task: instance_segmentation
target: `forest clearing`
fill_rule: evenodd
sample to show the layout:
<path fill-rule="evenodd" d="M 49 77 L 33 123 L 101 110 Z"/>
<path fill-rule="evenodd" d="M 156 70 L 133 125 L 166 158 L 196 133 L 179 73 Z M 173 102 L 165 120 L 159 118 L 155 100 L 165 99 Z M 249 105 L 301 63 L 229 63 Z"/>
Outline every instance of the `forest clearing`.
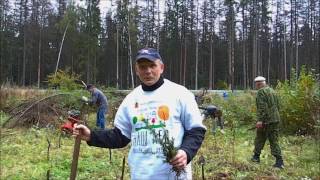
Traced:
<path fill-rule="evenodd" d="M 270 148 L 265 148 L 262 154 L 262 164 L 251 164 L 250 159 L 252 154 L 254 135 L 254 131 L 248 131 L 246 127 L 241 127 L 236 130 L 234 139 L 231 129 L 227 128 L 225 136 L 219 133 L 214 137 L 211 133 L 209 124 L 205 140 L 202 147 L 193 161 L 193 178 L 197 180 L 202 180 L 202 166 L 199 160 L 202 155 L 206 161 L 203 166 L 205 179 L 272 179 L 310 179 L 319 180 L 319 140 L 309 136 L 282 136 L 280 143 L 283 149 L 284 159 L 286 166 L 284 170 L 280 170 L 272 168 L 275 159 L 270 155 Z M 70 172 L 74 139 L 66 136 L 62 138 L 60 147 L 58 147 L 59 135 L 56 130 L 29 128 L 31 129 L 1 129 L 1 179 L 46 179 L 48 170 L 50 173 L 49 179 L 68 179 Z M 117 150 L 112 150 L 112 156 L 110 161 L 109 153 L 107 149 L 89 147 L 86 143 L 82 143 L 80 153 L 78 171 L 78 179 L 120 179 L 123 158 L 127 156 L 128 148 Z M 123 179 L 129 179 L 129 171 L 126 163 L 125 171 Z M 50 154 L 48 159 L 48 138 L 50 141 Z"/>
<path fill-rule="evenodd" d="M 255 92 L 249 90 L 234 94 L 230 93 L 227 99 L 218 94 L 212 93 L 206 93 L 203 97 L 203 105 L 213 104 L 222 108 L 225 122 L 225 135 L 218 130 L 213 136 L 212 125 L 212 119 L 208 118 L 204 120 L 207 130 L 203 144 L 192 162 L 194 179 L 308 179 L 319 180 L 320 167 L 319 94 L 319 85 L 308 76 L 304 75 L 298 80 L 294 88 L 296 93 L 295 97 L 287 100 L 299 101 L 309 104 L 302 107 L 300 103 L 282 102 L 283 109 L 288 111 L 287 106 L 296 111 L 302 111 L 298 108 L 307 108 L 304 117 L 314 117 L 315 122 L 304 120 L 303 124 L 297 123 L 299 127 L 292 125 L 286 125 L 289 121 L 293 122 L 300 115 L 282 111 L 283 118 L 280 141 L 285 163 L 285 168 L 281 170 L 272 167 L 274 160 L 270 153 L 270 148 L 267 144 L 261 155 L 261 164 L 251 163 L 250 159 L 252 154 L 255 131 L 252 127 L 255 121 Z M 14 89 L 2 88 L 1 93 L 2 102 L 1 119 L 1 179 L 67 179 L 69 176 L 73 150 L 74 138 L 67 135 L 62 135 L 59 127 L 66 118 L 66 111 L 75 108 L 79 108 L 79 97 L 88 93 L 84 91 L 51 90 L 45 91 L 39 91 L 32 89 Z M 129 179 L 130 175 L 126 160 L 123 174 L 122 175 L 123 160 L 127 158 L 129 148 L 114 149 L 110 155 L 108 149 L 89 147 L 86 143 L 82 142 L 79 159 L 78 174 L 78 179 Z M 105 93 L 109 99 L 110 107 L 108 118 L 108 128 L 113 127 L 112 118 L 117 107 L 127 93 L 119 92 L 113 89 L 105 89 Z M 89 116 L 88 121 L 89 127 L 95 127 L 95 111 L 88 109 Z M 17 116 L 22 123 L 18 123 L 14 126 L 8 124 L 8 120 L 12 115 Z M 30 108 L 37 100 L 47 99 L 42 97 L 53 97 L 49 102 Z M 286 89 L 284 85 L 276 90 L 284 95 Z M 29 114 L 25 109 L 29 109 L 33 112 Z M 303 85 L 305 89 L 297 88 Z M 311 96 L 305 96 L 306 91 Z M 291 121 L 289 116 L 295 116 Z"/>
<path fill-rule="evenodd" d="M 246 179 L 251 180 L 320 180 L 320 0 L 0 0 L 0 176 L 1 180 L 39 179 L 56 180 L 70 179 L 143 180 L 183 179 L 206 180 Z"/>

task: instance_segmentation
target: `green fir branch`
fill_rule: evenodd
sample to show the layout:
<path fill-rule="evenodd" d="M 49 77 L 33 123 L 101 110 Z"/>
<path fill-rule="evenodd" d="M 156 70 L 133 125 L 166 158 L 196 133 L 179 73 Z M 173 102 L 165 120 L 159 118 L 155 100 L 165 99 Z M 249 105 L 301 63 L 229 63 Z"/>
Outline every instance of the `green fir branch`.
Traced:
<path fill-rule="evenodd" d="M 154 138 L 154 140 L 155 142 L 160 144 L 162 148 L 163 152 L 163 154 L 165 158 L 164 162 L 166 163 L 170 163 L 170 160 L 176 156 L 178 149 L 179 148 L 174 147 L 174 140 L 173 136 L 170 140 L 169 135 L 169 134 L 167 130 L 163 129 L 164 130 L 164 134 L 163 137 L 162 137 L 156 133 L 155 129 L 149 128 L 150 131 Z M 176 173 L 177 178 L 178 177 L 183 173 L 185 172 L 185 169 L 181 169 L 174 167 L 173 166 L 171 170 Z"/>

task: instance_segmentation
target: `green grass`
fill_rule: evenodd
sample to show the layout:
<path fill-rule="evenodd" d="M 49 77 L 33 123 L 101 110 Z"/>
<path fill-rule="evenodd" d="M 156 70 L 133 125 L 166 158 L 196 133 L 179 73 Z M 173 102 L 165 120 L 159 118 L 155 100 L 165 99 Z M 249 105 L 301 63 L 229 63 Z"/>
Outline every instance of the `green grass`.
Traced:
<path fill-rule="evenodd" d="M 261 155 L 261 160 L 260 164 L 252 163 L 250 159 L 253 153 L 255 131 L 251 130 L 244 126 L 237 128 L 233 131 L 227 128 L 225 135 L 218 133 L 214 136 L 212 135 L 209 122 L 206 122 L 208 129 L 205 140 L 196 158 L 197 159 L 201 154 L 206 158 L 205 171 L 205 177 L 208 179 L 213 179 L 218 177 L 222 173 L 226 175 L 231 179 L 258 179 L 265 176 L 272 176 L 281 179 L 299 179 L 303 177 L 307 177 L 314 179 L 320 178 L 320 141 L 310 137 L 294 136 L 285 136 L 280 137 L 280 143 L 284 159 L 285 166 L 284 170 L 275 169 L 271 166 L 275 163 L 275 158 L 271 155 L 270 150 L 269 143 L 267 142 Z M 201 179 L 200 169 L 200 165 L 194 162 L 195 175 L 195 179 Z"/>
<path fill-rule="evenodd" d="M 50 170 L 50 179 L 67 179 L 70 174 L 70 166 L 72 158 L 74 139 L 70 137 L 61 137 L 61 147 L 59 147 L 59 135 L 55 132 L 49 132 L 44 129 L 36 130 L 38 129 L 13 129 L 2 129 L 1 134 L 1 163 L 1 174 L 0 179 L 46 179 L 48 170 Z M 121 175 L 122 158 L 127 155 L 127 149 L 119 150 L 112 150 L 112 162 L 109 161 L 109 153 L 108 149 L 105 149 L 90 147 L 84 142 L 82 141 L 78 166 L 78 179 L 115 179 Z M 47 158 L 48 146 L 47 137 L 50 141 L 51 146 L 49 161 Z M 126 179 L 129 179 L 129 173 L 126 166 Z"/>
<path fill-rule="evenodd" d="M 9 118 L 8 114 L 7 114 L 1 110 L 0 111 L 0 127 L 2 127 L 3 123 Z"/>
<path fill-rule="evenodd" d="M 320 146 L 319 131 L 317 131 L 317 140 L 315 137 L 305 136 L 284 135 L 280 137 L 280 144 L 282 148 L 285 166 L 285 170 L 280 170 L 272 168 L 275 160 L 270 153 L 269 143 L 267 143 L 261 155 L 261 164 L 250 163 L 250 160 L 254 146 L 255 130 L 246 130 L 255 123 L 255 111 L 254 96 L 249 92 L 236 96 L 230 95 L 227 100 L 217 95 L 209 95 L 205 97 L 205 104 L 213 104 L 222 108 L 226 126 L 226 134 L 224 135 L 218 132 L 214 137 L 212 134 L 210 121 L 206 120 L 205 123 L 208 129 L 204 142 L 196 157 L 192 160 L 193 166 L 193 177 L 195 180 L 202 179 L 201 170 L 201 166 L 198 162 L 201 155 L 205 158 L 204 172 L 206 180 L 213 179 L 224 179 L 220 176 L 226 176 L 226 179 L 267 179 L 271 177 L 275 179 L 320 179 Z M 47 173 L 50 169 L 50 179 L 68 179 L 70 174 L 70 169 L 72 158 L 74 139 L 66 136 L 61 138 L 61 147 L 59 147 L 59 131 L 47 129 L 10 129 L 0 128 L 0 179 L 29 179 L 47 179 Z M 77 179 L 105 179 L 110 180 L 119 179 L 121 174 L 122 158 L 127 156 L 129 147 L 122 149 L 112 150 L 112 162 L 109 161 L 109 153 L 108 149 L 97 148 L 88 146 L 85 142 L 82 142 L 78 166 L 78 172 Z M 110 126 L 110 121 L 123 97 L 124 96 L 111 90 L 106 92 L 110 105 L 108 120 Z M 88 96 L 87 91 L 78 91 L 73 97 L 61 102 L 62 104 L 66 104 L 66 109 L 72 109 L 74 104 L 72 104 L 73 100 L 84 95 Z M 96 110 L 90 109 L 89 126 L 95 127 Z M 0 110 L 0 126 L 10 117 L 4 111 Z M 10 97 L 8 107 L 21 102 L 20 97 Z M 49 139 L 51 144 L 50 153 L 50 160 L 47 159 L 47 154 L 48 144 L 47 139 Z M 126 164 L 124 179 L 130 179 L 128 165 Z"/>
<path fill-rule="evenodd" d="M 261 164 L 256 164 L 250 162 L 254 145 L 255 131 L 246 130 L 255 123 L 255 114 L 254 99 L 251 94 L 245 94 L 240 96 L 231 96 L 226 100 L 218 96 L 208 96 L 206 103 L 217 105 L 223 109 L 223 114 L 226 124 L 226 134 L 224 135 L 219 132 L 213 137 L 209 120 L 204 121 L 208 130 L 202 146 L 197 155 L 193 160 L 193 177 L 195 180 L 202 179 L 201 170 L 201 166 L 198 162 L 201 155 L 205 158 L 204 172 L 206 180 L 213 179 L 222 179 L 221 176 L 226 176 L 226 179 L 267 179 L 267 177 L 274 177 L 277 179 L 299 179 L 307 177 L 311 179 L 320 179 L 320 148 L 319 135 L 317 140 L 308 136 L 281 136 L 280 143 L 284 157 L 285 169 L 281 170 L 271 168 L 275 161 L 270 152 L 269 144 L 267 143 L 261 155 Z M 23 179 L 47 179 L 47 173 L 50 169 L 50 179 L 68 179 L 70 174 L 70 169 L 72 158 L 74 139 L 66 136 L 61 138 L 61 147 L 59 147 L 59 131 L 46 129 L 8 129 L 2 128 L 0 139 L 0 179 L 18 180 Z M 79 160 L 77 179 L 104 179 L 111 180 L 118 179 L 121 175 L 122 159 L 127 156 L 129 147 L 122 149 L 112 150 L 112 162 L 109 161 L 109 150 L 100 148 L 91 147 L 82 141 Z M 109 102 L 116 107 L 121 98 L 117 95 L 108 95 Z M 94 128 L 96 115 L 95 110 L 91 110 L 89 117 L 89 126 Z M 1 125 L 9 118 L 9 115 L 0 110 L 0 125 Z M 130 179 L 128 165 L 126 164 L 124 180 Z M 47 159 L 47 152 L 48 144 L 47 139 L 49 139 L 51 144 L 50 153 L 50 160 Z M 111 110 L 108 119 L 109 126 L 114 112 Z"/>
<path fill-rule="evenodd" d="M 201 167 L 198 163 L 199 155 L 203 155 L 206 161 L 204 167 L 206 179 L 213 179 L 218 177 L 219 175 L 224 174 L 230 179 L 256 179 L 262 176 L 272 176 L 282 179 L 299 179 L 302 177 L 319 178 L 320 171 L 319 156 L 320 151 L 319 146 L 319 142 L 310 137 L 290 136 L 280 138 L 286 168 L 282 170 L 272 168 L 275 159 L 270 154 L 269 144 L 266 145 L 261 157 L 261 164 L 256 164 L 249 161 L 252 154 L 253 142 L 255 136 L 254 131 L 247 131 L 247 127 L 241 127 L 232 132 L 227 126 L 225 136 L 218 132 L 216 136 L 212 136 L 210 124 L 206 122 L 208 129 L 205 140 L 197 155 L 193 161 L 193 175 L 194 179 L 201 179 Z M 59 147 L 59 133 L 54 130 L 30 128 L 32 129 L 1 129 L 1 146 L 0 151 L 1 159 L 0 163 L 1 169 L 1 174 L 0 179 L 47 179 L 47 170 L 50 170 L 50 179 L 68 179 L 70 172 L 70 166 L 72 158 L 74 139 L 70 137 L 61 137 L 61 147 Z M 112 150 L 112 162 L 109 161 L 109 151 L 106 149 L 91 147 L 82 141 L 78 166 L 78 172 L 77 179 L 115 179 L 119 178 L 121 174 L 122 158 L 127 156 L 128 148 L 116 150 Z M 47 159 L 47 152 L 48 144 L 47 139 L 49 139 L 51 144 L 50 153 L 50 160 Z M 126 163 L 125 175 L 125 179 L 129 179 L 129 171 Z"/>

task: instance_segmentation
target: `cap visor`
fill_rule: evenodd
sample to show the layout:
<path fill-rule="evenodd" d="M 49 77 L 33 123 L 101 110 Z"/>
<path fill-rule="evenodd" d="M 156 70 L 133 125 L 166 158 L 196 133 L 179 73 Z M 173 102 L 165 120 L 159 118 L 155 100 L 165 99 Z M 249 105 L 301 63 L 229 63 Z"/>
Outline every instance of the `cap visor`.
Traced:
<path fill-rule="evenodd" d="M 143 55 L 139 55 L 136 57 L 136 61 L 143 59 L 146 59 L 151 61 L 155 61 L 159 58 L 152 57 L 154 56 L 149 55 L 141 54 Z"/>

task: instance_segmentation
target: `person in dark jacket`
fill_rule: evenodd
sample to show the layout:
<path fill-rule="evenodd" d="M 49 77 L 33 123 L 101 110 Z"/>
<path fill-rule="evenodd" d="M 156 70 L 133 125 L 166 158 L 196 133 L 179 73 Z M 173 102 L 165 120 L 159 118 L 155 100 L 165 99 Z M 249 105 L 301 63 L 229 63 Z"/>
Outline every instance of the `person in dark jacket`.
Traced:
<path fill-rule="evenodd" d="M 224 127 L 224 121 L 222 115 L 222 110 L 214 105 L 209 105 L 205 107 L 201 106 L 198 107 L 201 109 L 203 109 L 203 114 L 205 119 L 210 118 L 212 119 L 212 131 L 213 135 L 215 135 L 217 130 L 217 126 L 221 127 L 220 128 L 220 132 L 223 134 L 225 134 Z"/>
<path fill-rule="evenodd" d="M 98 128 L 105 129 L 106 120 L 105 117 L 106 112 L 107 114 L 108 105 L 107 98 L 103 93 L 102 91 L 98 89 L 94 86 L 90 84 L 88 86 L 87 84 L 87 89 L 91 94 L 91 99 L 87 100 L 84 97 L 83 99 L 91 105 L 95 105 L 98 107 L 96 119 L 96 125 Z"/>
<path fill-rule="evenodd" d="M 145 180 L 149 179 L 166 180 L 173 180 L 177 179 L 192 180 L 191 162 L 201 145 L 207 128 L 202 123 L 202 117 L 194 96 L 189 90 L 182 86 L 163 78 L 162 75 L 164 68 L 163 62 L 157 50 L 152 48 L 145 48 L 138 51 L 136 58 L 135 69 L 137 75 L 141 81 L 141 84 L 129 93 L 123 101 L 117 111 L 114 122 L 115 128 L 107 130 L 91 130 L 83 125 L 76 125 L 74 128 L 74 135 L 80 135 L 83 140 L 87 141 L 88 145 L 106 148 L 120 148 L 125 147 L 131 141 L 131 147 L 128 159 L 132 180 Z M 163 148 L 157 139 L 163 139 L 166 133 L 169 137 L 169 139 L 173 139 L 175 148 L 178 149 L 175 156 L 169 162 L 165 162 L 166 158 L 163 153 Z M 173 168 L 183 170 L 180 175 L 176 173 Z"/>
<path fill-rule="evenodd" d="M 260 154 L 262 150 L 267 139 L 268 139 L 270 143 L 271 153 L 276 159 L 276 164 L 275 162 L 274 167 L 279 168 L 283 168 L 284 166 L 283 159 L 281 154 L 281 150 L 278 142 L 280 117 L 279 112 L 279 101 L 277 96 L 274 90 L 266 84 L 266 79 L 261 76 L 257 76 L 254 81 L 256 87 L 258 90 L 256 100 L 257 113 L 256 134 L 255 143 L 254 154 L 251 160 L 258 163 L 260 162 Z"/>

